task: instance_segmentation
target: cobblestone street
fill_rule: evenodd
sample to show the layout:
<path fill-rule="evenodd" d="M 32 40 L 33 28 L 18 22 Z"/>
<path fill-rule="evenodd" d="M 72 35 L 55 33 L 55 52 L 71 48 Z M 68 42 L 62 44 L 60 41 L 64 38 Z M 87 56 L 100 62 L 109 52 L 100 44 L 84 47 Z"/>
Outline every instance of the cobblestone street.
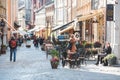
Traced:
<path fill-rule="evenodd" d="M 82 67 L 78 69 L 74 69 L 64 68 L 60 65 L 62 64 L 59 65 L 58 69 L 51 69 L 51 66 L 49 60 L 50 60 L 50 56 L 48 60 L 46 57 L 45 52 L 40 50 L 40 48 L 35 48 L 32 44 L 31 48 L 26 48 L 24 44 L 20 47 L 18 47 L 17 53 L 16 62 L 10 62 L 9 59 L 9 48 L 7 49 L 7 53 L 3 55 L 0 56 L 0 80 L 120 80 L 120 67 L 106 67 L 99 65 L 101 66 L 96 66 L 93 61 L 88 61 L 86 66 L 84 65 L 80 66 Z"/>

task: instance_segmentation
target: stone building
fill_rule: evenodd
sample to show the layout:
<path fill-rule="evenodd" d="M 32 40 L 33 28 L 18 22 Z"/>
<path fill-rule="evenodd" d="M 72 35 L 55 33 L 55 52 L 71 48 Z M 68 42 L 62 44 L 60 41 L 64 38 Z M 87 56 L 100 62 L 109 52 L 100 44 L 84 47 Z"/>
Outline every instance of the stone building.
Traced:
<path fill-rule="evenodd" d="M 4 33 L 3 34 L 4 44 L 8 44 L 7 43 L 10 38 L 12 29 L 13 30 L 15 30 L 14 27 L 14 23 L 15 19 L 17 16 L 17 0 L 0 0 L 0 19 L 4 19 L 4 20 L 6 24 L 3 31 Z"/>

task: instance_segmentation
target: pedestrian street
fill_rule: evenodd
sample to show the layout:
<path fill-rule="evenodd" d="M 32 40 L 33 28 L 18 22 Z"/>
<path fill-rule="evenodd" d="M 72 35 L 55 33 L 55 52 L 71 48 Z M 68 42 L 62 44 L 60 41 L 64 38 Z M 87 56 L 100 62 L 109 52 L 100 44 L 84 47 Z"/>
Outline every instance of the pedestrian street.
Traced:
<path fill-rule="evenodd" d="M 39 48 L 35 48 L 31 41 L 31 46 L 30 48 L 26 48 L 25 44 L 22 44 L 22 46 L 17 48 L 16 61 L 17 62 L 10 62 L 9 57 L 10 59 L 10 52 L 8 47 L 7 52 L 7 53 L 0 56 L 0 80 L 120 80 L 120 71 L 119 67 L 113 68 L 114 67 L 109 67 L 97 66 L 90 62 L 87 62 L 87 65 L 82 65 L 81 68 L 74 69 L 70 69 L 66 67 L 64 69 L 61 65 L 61 63 L 58 68 L 59 69 L 52 69 L 50 63 L 50 57 L 51 59 L 50 55 L 47 60 L 45 51 L 41 51 L 40 46 Z"/>

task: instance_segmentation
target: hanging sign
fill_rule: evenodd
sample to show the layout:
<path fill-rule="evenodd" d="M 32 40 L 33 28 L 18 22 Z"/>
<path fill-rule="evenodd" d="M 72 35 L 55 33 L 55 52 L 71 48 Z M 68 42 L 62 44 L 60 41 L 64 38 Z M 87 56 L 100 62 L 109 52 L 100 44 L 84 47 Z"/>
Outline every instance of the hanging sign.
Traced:
<path fill-rule="evenodd" d="M 113 21 L 114 12 L 112 11 L 114 11 L 114 7 L 113 4 L 107 4 L 106 17 L 106 21 Z"/>

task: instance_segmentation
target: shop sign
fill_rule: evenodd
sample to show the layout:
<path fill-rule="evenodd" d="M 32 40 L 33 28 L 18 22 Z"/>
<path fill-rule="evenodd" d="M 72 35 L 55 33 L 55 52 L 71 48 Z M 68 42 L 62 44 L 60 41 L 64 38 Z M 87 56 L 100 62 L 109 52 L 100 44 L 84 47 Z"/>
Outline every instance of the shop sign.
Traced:
<path fill-rule="evenodd" d="M 113 4 L 107 4 L 106 16 L 106 20 L 109 21 L 113 21 L 114 12 L 112 11 L 114 11 L 114 7 Z"/>
<path fill-rule="evenodd" d="M 59 41 L 64 40 L 70 39 L 69 38 L 69 36 L 67 35 L 59 35 L 58 38 Z"/>

